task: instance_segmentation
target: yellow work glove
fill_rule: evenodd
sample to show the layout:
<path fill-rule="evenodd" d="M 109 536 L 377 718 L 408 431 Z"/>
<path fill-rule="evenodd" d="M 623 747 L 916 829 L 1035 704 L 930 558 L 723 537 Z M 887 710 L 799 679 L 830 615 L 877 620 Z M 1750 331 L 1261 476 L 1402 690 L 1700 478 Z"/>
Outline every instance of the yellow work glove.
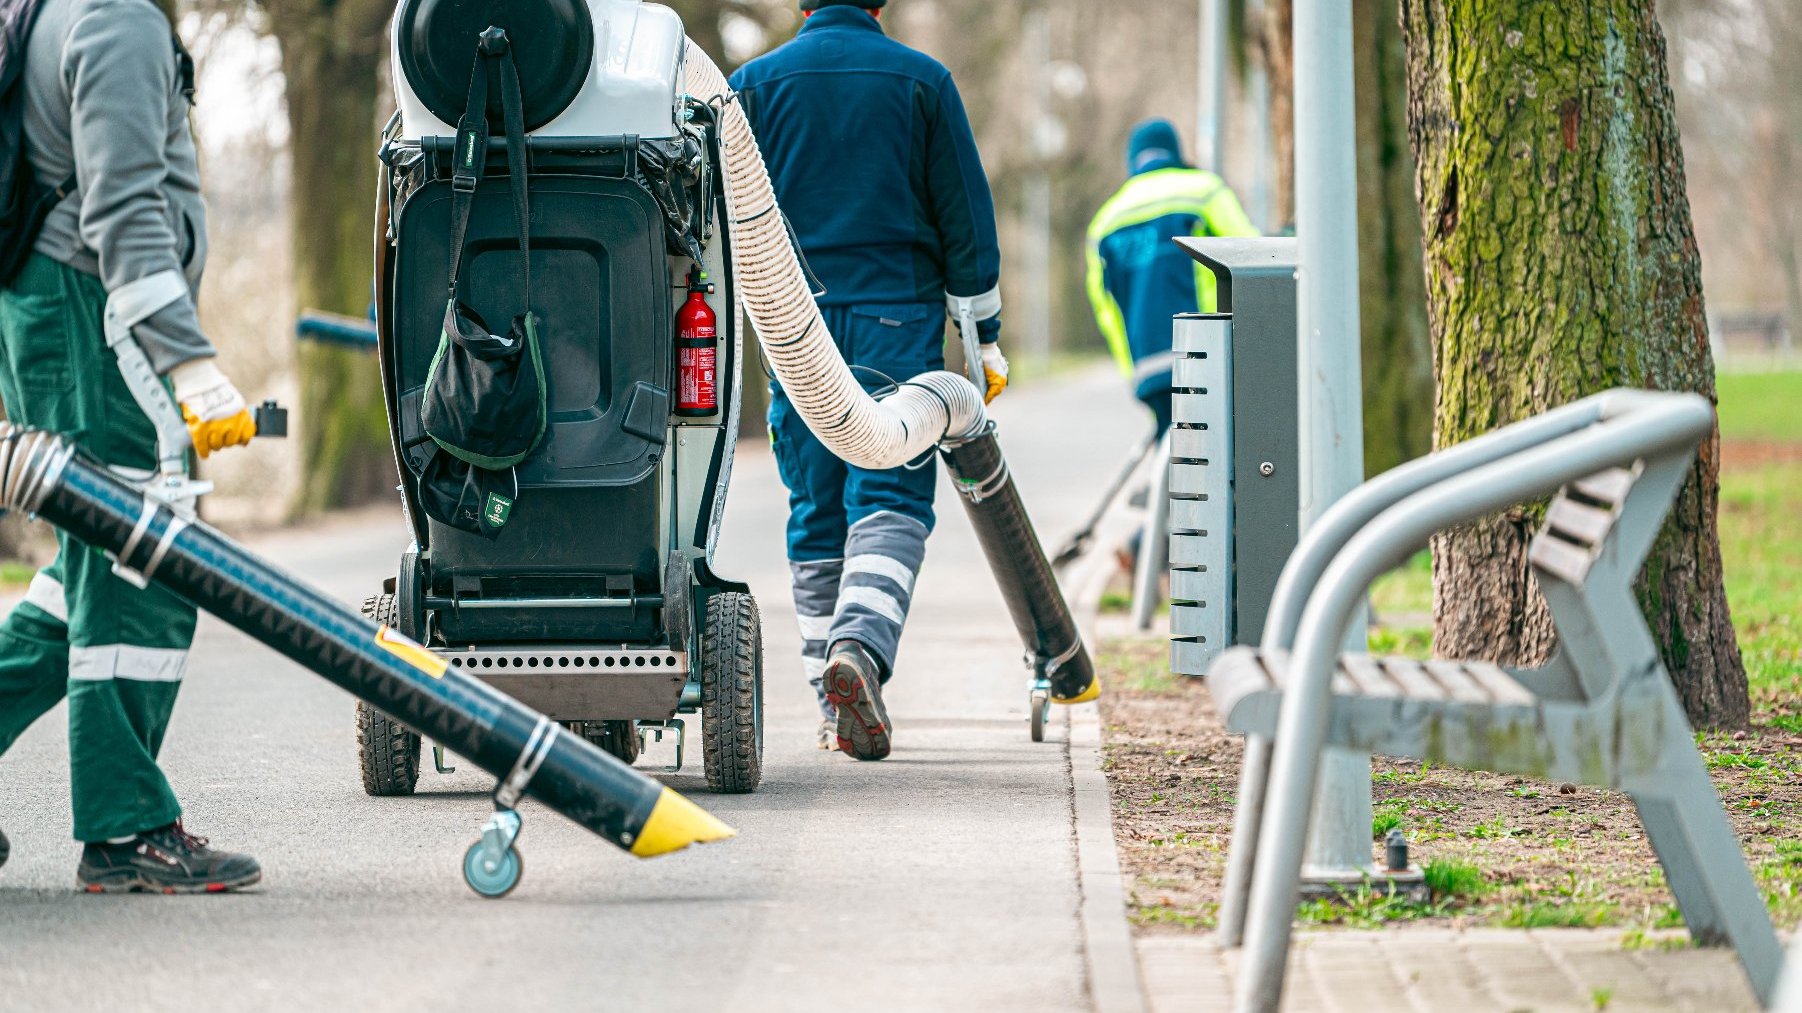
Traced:
<path fill-rule="evenodd" d="M 213 363 L 211 359 L 198 359 L 183 363 L 171 370 L 170 377 L 195 450 L 203 458 L 226 447 L 247 445 L 255 435 L 255 421 L 243 397 Z"/>
<path fill-rule="evenodd" d="M 991 403 L 1006 389 L 1008 382 L 1008 364 L 1000 349 L 997 341 L 981 346 L 980 358 L 987 386 L 984 396 L 985 404 Z"/>

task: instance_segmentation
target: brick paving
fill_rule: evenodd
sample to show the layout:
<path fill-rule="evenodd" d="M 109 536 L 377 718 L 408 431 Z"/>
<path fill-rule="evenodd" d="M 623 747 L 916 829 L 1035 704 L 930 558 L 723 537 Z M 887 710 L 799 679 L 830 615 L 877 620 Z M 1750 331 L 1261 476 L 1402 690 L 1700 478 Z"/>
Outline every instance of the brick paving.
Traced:
<path fill-rule="evenodd" d="M 1734 1013 L 1759 1009 L 1731 950 L 1662 947 L 1661 942 L 1685 943 L 1684 933 L 1653 934 L 1649 945 L 1623 950 L 1621 930 L 1400 929 L 1298 933 L 1292 950 L 1284 1007 L 1285 1013 L 1491 1013 L 1587 1011 L 1695 1011 L 1699 1013 Z M 1136 942 L 1150 1013 L 1212 1013 L 1229 1010 L 1237 953 L 1222 952 L 1208 936 L 1147 936 Z"/>

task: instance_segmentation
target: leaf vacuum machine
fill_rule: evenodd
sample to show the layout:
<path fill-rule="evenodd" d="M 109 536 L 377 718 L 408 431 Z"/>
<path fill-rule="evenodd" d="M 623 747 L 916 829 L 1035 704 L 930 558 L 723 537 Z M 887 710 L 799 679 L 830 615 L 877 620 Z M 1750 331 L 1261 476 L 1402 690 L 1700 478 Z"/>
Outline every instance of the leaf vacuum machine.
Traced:
<path fill-rule="evenodd" d="M 715 111 L 679 88 L 685 36 L 672 10 L 620 0 L 403 0 L 392 22 L 392 67 L 397 110 L 382 138 L 376 245 L 378 351 L 390 433 L 412 545 L 366 613 L 418 640 L 450 665 L 484 681 L 631 764 L 646 738 L 673 736 L 677 769 L 685 759 L 685 716 L 699 712 L 706 781 L 716 792 L 752 792 L 761 779 L 763 666 L 759 610 L 747 587 L 716 574 L 712 565 L 738 429 L 742 344 Z M 364 787 L 373 796 L 412 793 L 423 746 L 418 731 L 364 703 L 355 717 Z"/>
<path fill-rule="evenodd" d="M 392 584 L 367 607 L 444 658 L 629 761 L 647 735 L 683 737 L 682 715 L 700 711 L 707 780 L 717 791 L 752 791 L 760 777 L 762 662 L 758 612 L 747 588 L 714 573 L 712 562 L 738 427 L 744 311 L 770 371 L 815 435 L 844 461 L 873 470 L 900 467 L 936 454 L 945 462 L 1024 646 L 1033 739 L 1043 738 L 1051 703 L 1085 703 L 1100 692 L 1091 660 L 1013 481 L 982 400 L 974 319 L 958 299 L 948 300 L 974 375 L 933 370 L 872 396 L 851 373 L 823 320 L 747 120 L 721 72 L 668 7 L 639 0 L 401 0 L 391 28 L 397 113 L 384 134 L 376 243 L 378 344 L 391 435 L 413 538 Z M 421 740 L 406 726 L 367 706 L 357 714 L 365 787 L 373 794 L 410 793 L 418 775 Z"/>

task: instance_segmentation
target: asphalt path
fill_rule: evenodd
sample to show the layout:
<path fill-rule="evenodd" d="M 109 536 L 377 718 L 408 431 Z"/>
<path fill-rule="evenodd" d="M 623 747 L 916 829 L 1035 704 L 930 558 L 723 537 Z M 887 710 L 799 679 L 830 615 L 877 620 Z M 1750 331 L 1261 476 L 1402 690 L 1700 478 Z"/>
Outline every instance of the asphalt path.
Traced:
<path fill-rule="evenodd" d="M 781 1010 L 804 1008 L 1087 1010 L 1068 755 L 1064 742 L 1030 743 L 1021 650 L 959 504 L 941 480 L 939 515 L 888 702 L 897 729 L 894 756 L 877 764 L 815 749 L 816 711 L 802 676 L 782 548 L 784 496 L 766 449 L 748 443 L 740 453 L 716 569 L 750 583 L 764 612 L 767 687 L 765 781 L 753 796 L 709 795 L 695 754 L 681 774 L 658 775 L 739 829 L 737 839 L 651 861 L 632 859 L 534 803 L 523 808 L 523 884 L 504 901 L 482 901 L 462 884 L 458 863 L 488 812 L 492 779 L 469 765 L 451 775 L 425 772 L 414 798 L 367 798 L 357 775 L 351 699 L 331 685 L 205 616 L 162 758 L 194 831 L 260 858 L 266 878 L 255 891 L 222 897 L 86 896 L 72 889 L 78 849 L 69 836 L 66 710 L 52 710 L 0 762 L 0 825 L 12 840 L 12 859 L 0 872 L 0 1010 L 512 1009 Z M 1011 391 L 996 407 L 1005 451 L 1047 544 L 1078 524 L 1146 423 L 1116 375 L 1096 370 Z M 406 540 L 396 511 L 381 509 L 254 540 L 257 551 L 349 602 L 374 592 Z M 674 753 L 655 744 L 638 765 L 656 772 Z"/>

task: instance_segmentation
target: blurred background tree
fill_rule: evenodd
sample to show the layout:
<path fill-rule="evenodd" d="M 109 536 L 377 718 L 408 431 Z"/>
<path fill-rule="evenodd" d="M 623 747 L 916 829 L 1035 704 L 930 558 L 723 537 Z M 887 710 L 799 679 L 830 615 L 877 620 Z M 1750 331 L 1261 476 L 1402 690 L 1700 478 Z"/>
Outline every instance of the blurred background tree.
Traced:
<path fill-rule="evenodd" d="M 292 231 L 295 294 L 300 306 L 360 317 L 366 313 L 372 294 L 375 182 L 374 139 L 393 102 L 381 74 L 387 51 L 384 27 L 394 8 L 390 0 L 259 0 L 253 7 L 279 44 L 290 137 L 291 213 L 304 227 Z M 367 353 L 311 341 L 297 348 L 301 398 L 297 417 L 303 470 L 294 506 L 302 514 L 371 501 L 392 491 L 396 481 L 379 381 Z"/>

